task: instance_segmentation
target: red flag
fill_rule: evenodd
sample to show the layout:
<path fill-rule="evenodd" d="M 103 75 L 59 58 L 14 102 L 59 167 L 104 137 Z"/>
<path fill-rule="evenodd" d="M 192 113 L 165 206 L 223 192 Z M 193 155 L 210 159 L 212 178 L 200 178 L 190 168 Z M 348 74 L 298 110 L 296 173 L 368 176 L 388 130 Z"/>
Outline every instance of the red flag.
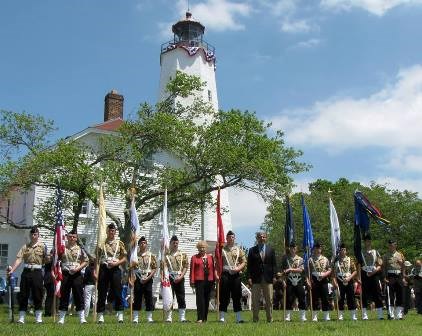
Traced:
<path fill-rule="evenodd" d="M 65 230 L 63 214 L 62 209 L 62 205 L 63 195 L 61 189 L 57 187 L 56 196 L 57 196 L 56 203 L 56 220 L 55 227 L 54 248 L 54 252 L 51 271 L 54 280 L 55 288 L 55 296 L 60 297 L 61 282 L 63 278 L 61 267 L 61 263 L 60 258 L 64 254 L 65 250 Z"/>
<path fill-rule="evenodd" d="M 225 239 L 224 230 L 221 213 L 220 208 L 220 188 L 218 189 L 217 200 L 217 206 L 216 210 L 217 214 L 217 241 L 215 251 L 216 268 L 218 276 L 220 277 L 222 272 L 223 265 L 222 254 L 222 248 L 224 247 Z"/>

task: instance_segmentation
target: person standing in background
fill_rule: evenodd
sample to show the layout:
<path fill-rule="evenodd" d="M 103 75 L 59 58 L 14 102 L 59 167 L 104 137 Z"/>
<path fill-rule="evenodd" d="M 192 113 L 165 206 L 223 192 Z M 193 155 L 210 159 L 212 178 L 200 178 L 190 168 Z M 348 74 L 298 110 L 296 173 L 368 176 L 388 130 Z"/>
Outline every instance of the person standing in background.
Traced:
<path fill-rule="evenodd" d="M 197 310 L 197 323 L 202 323 L 207 321 L 210 298 L 210 294 L 214 285 L 215 275 L 214 264 L 214 260 L 212 256 L 206 252 L 208 246 L 205 241 L 199 241 L 196 246 L 198 250 L 197 254 L 192 256 L 190 266 L 190 285 L 195 289 Z"/>
<path fill-rule="evenodd" d="M 276 260 L 275 251 L 266 243 L 267 239 L 267 234 L 264 232 L 258 232 L 256 235 L 257 244 L 249 250 L 247 259 L 248 269 L 248 280 L 252 288 L 252 298 L 253 322 L 259 322 L 259 315 L 261 292 L 262 290 L 265 301 L 266 314 L 267 322 L 272 322 L 273 294 L 273 283 L 275 282 L 276 268 Z"/>

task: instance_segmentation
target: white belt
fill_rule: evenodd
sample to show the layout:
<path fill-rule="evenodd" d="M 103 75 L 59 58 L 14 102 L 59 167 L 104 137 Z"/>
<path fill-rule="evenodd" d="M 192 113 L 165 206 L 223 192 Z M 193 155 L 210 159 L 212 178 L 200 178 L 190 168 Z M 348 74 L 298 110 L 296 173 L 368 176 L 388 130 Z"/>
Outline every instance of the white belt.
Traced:
<path fill-rule="evenodd" d="M 227 271 L 230 271 L 234 269 L 236 267 L 232 266 L 225 265 L 224 267 L 223 265 L 223 269 Z"/>
<path fill-rule="evenodd" d="M 341 273 L 337 273 L 337 277 L 347 277 L 351 275 L 351 273 L 345 273 L 339 272 Z"/>
<path fill-rule="evenodd" d="M 362 269 L 363 270 L 366 272 L 372 272 L 376 269 L 375 268 L 374 266 L 363 266 Z"/>
<path fill-rule="evenodd" d="M 102 258 L 101 261 L 102 264 L 108 264 L 109 262 L 113 262 L 119 260 L 116 258 L 112 257 L 108 257 L 106 258 Z"/>
<path fill-rule="evenodd" d="M 401 270 L 388 270 L 387 273 L 390 274 L 394 274 L 398 275 L 401 274 Z"/>
<path fill-rule="evenodd" d="M 42 265 L 36 264 L 24 264 L 24 268 L 31 269 L 42 269 Z"/>
<path fill-rule="evenodd" d="M 169 274 L 174 275 L 180 275 L 181 273 L 182 272 L 174 271 L 170 271 Z"/>

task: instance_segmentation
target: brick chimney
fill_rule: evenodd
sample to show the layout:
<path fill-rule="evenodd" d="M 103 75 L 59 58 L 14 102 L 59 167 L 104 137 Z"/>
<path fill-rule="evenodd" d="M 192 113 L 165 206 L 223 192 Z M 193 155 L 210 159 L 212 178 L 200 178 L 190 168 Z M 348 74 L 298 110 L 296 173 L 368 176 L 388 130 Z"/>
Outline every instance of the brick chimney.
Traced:
<path fill-rule="evenodd" d="M 116 90 L 112 90 L 105 96 L 104 115 L 104 122 L 115 119 L 119 118 L 123 120 L 123 105 L 124 99 L 123 95 L 120 95 Z"/>

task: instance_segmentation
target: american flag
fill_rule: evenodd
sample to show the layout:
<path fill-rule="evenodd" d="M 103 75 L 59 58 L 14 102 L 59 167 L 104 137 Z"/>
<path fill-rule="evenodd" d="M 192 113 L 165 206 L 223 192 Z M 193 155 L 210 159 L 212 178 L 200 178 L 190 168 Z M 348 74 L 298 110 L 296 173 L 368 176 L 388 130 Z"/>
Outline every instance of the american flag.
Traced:
<path fill-rule="evenodd" d="M 65 251 L 65 230 L 64 219 L 62 210 L 63 194 L 61 189 L 57 186 L 56 193 L 56 209 L 55 218 L 56 220 L 55 225 L 54 248 L 54 252 L 52 264 L 52 275 L 54 280 L 55 288 L 55 295 L 60 298 L 60 294 L 61 282 L 63 278 L 61 268 L 61 263 L 60 259 L 62 255 Z"/>

